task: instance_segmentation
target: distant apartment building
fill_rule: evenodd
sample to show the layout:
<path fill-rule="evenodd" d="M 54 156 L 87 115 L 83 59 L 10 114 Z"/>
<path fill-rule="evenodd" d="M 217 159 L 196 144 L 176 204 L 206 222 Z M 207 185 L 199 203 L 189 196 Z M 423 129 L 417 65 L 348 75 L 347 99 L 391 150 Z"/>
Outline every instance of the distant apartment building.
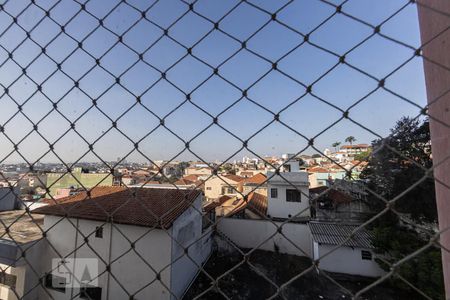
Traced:
<path fill-rule="evenodd" d="M 113 186 L 113 175 L 106 173 L 86 173 L 82 172 L 82 168 L 75 168 L 69 173 L 47 173 L 47 186 L 50 191 L 50 195 L 55 196 L 58 189 L 77 188 L 83 188 L 89 189 L 96 186 Z"/>
<path fill-rule="evenodd" d="M 339 151 L 332 153 L 331 152 L 328 156 L 334 161 L 340 163 L 344 163 L 349 162 L 354 160 L 355 156 L 361 154 L 370 152 L 371 146 L 367 144 L 357 144 L 355 145 L 344 145 L 340 147 Z"/>
<path fill-rule="evenodd" d="M 345 153 L 349 155 L 354 155 L 352 156 L 359 154 L 369 151 L 371 147 L 367 144 L 358 144 L 354 145 L 344 145 L 340 147 L 340 151 Z"/>
<path fill-rule="evenodd" d="M 205 165 L 195 165 L 185 168 L 184 173 L 185 177 L 186 176 L 192 175 L 205 177 L 210 176 L 213 174 L 213 171 L 209 166 Z"/>

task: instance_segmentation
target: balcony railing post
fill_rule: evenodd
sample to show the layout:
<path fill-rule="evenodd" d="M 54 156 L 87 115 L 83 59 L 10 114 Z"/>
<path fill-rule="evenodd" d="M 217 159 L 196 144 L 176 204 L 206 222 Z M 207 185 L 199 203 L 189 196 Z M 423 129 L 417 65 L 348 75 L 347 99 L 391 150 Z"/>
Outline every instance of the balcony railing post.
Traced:
<path fill-rule="evenodd" d="M 419 0 L 418 5 L 419 20 L 423 49 L 424 65 L 430 121 L 430 125 L 433 161 L 437 166 L 434 171 L 434 175 L 441 183 L 436 182 L 436 195 L 440 230 L 444 230 L 450 227 L 450 185 L 450 159 L 445 160 L 450 154 L 450 40 L 450 1 L 446 0 Z M 446 293 L 446 299 L 450 299 L 450 253 L 442 249 L 443 264 Z M 446 249 L 450 249 L 450 230 L 446 230 L 440 237 L 440 242 Z"/>

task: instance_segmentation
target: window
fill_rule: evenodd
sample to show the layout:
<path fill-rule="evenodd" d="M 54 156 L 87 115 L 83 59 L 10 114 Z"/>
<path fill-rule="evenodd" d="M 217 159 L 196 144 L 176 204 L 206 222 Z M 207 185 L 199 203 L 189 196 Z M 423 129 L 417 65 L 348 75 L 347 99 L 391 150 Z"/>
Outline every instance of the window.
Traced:
<path fill-rule="evenodd" d="M 362 250 L 361 252 L 361 256 L 363 260 L 372 260 L 372 253 L 370 251 Z"/>
<path fill-rule="evenodd" d="M 99 287 L 82 287 L 80 291 L 80 298 L 82 299 L 97 300 L 101 300 L 102 289 Z"/>
<path fill-rule="evenodd" d="M 46 274 L 45 279 L 45 287 L 51 289 L 61 292 L 65 293 L 66 283 L 66 278 L 53 275 L 54 274 Z"/>
<path fill-rule="evenodd" d="M 206 190 L 212 190 L 212 188 L 210 187 L 206 187 Z"/>
<path fill-rule="evenodd" d="M 287 189 L 286 192 L 286 201 L 289 202 L 301 202 L 301 195 L 299 191 L 294 189 Z"/>
<path fill-rule="evenodd" d="M 232 187 L 223 187 L 222 190 L 222 194 L 234 194 L 235 192 L 234 188 Z"/>
<path fill-rule="evenodd" d="M 17 278 L 16 276 L 11 274 L 7 274 L 3 272 L 0 272 L 0 284 L 5 285 L 12 288 L 15 288 Z"/>
<path fill-rule="evenodd" d="M 96 227 L 95 236 L 97 238 L 103 238 L 103 227 Z"/>
<path fill-rule="evenodd" d="M 271 191 L 271 198 L 278 198 L 278 192 L 277 188 L 272 188 Z"/>

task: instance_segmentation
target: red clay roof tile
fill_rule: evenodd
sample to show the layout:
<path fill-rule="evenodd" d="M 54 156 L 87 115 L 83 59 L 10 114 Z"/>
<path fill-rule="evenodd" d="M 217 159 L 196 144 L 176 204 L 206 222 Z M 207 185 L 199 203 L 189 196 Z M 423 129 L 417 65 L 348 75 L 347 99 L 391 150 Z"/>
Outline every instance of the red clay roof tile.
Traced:
<path fill-rule="evenodd" d="M 115 186 L 111 187 L 97 187 L 90 190 L 90 197 L 84 192 L 64 198 L 56 200 L 57 204 L 50 205 L 38 208 L 31 212 L 35 213 L 59 216 L 108 222 L 111 219 L 114 223 L 163 228 L 169 228 L 172 224 L 194 201 L 200 194 L 201 190 L 188 190 L 153 188 L 128 188 L 121 186 Z"/>

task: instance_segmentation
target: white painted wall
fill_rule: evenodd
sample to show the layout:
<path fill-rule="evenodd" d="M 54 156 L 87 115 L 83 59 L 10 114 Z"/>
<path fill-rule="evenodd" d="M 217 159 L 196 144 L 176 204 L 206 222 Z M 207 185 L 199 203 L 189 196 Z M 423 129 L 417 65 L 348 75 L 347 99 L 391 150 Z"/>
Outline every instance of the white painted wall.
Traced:
<path fill-rule="evenodd" d="M 131 293 L 138 299 L 169 299 L 180 298 L 198 273 L 198 267 L 209 257 L 211 250 L 211 231 L 202 234 L 202 220 L 201 211 L 202 195 L 194 201 L 194 207 L 190 207 L 179 217 L 167 231 L 145 227 L 117 224 L 111 225 L 95 221 L 70 219 L 74 225 L 70 224 L 69 220 L 54 216 L 44 216 L 44 229 L 52 228 L 48 231 L 47 239 L 62 256 L 81 258 L 102 258 L 99 262 L 100 273 L 106 270 L 106 265 L 111 263 L 111 273 L 115 276 L 108 276 L 107 272 L 99 277 L 98 283 L 102 290 L 102 299 L 128 299 Z M 51 247 L 47 247 L 42 273 L 51 270 L 51 259 L 59 257 Z M 69 299 L 78 293 L 78 288 L 73 292 L 68 288 L 65 293 L 47 289 L 55 299 Z M 75 230 L 75 226 L 86 236 L 94 232 L 98 226 L 103 226 L 103 238 L 96 238 L 94 233 L 89 238 L 89 246 L 85 244 L 83 236 Z M 184 245 L 192 245 L 189 249 L 189 255 L 193 261 L 185 254 L 182 246 L 176 244 L 173 239 L 178 241 Z M 158 280 L 147 286 L 151 282 L 157 277 L 155 272 L 160 273 L 162 283 Z M 130 242 L 136 241 L 134 251 L 131 247 Z M 45 293 L 41 293 L 41 299 L 49 298 Z M 71 253 L 76 249 L 76 253 Z"/>
<path fill-rule="evenodd" d="M 272 173 L 268 173 L 268 178 L 269 178 L 267 191 L 268 197 L 268 215 L 277 218 L 288 218 L 292 216 L 305 217 L 310 216 L 309 205 L 309 192 L 308 173 L 304 172 L 288 172 L 280 174 L 284 177 L 276 175 L 272 177 Z M 286 201 L 286 189 L 295 189 L 296 187 L 301 193 L 301 202 L 290 202 Z M 272 198 L 271 191 L 272 187 L 278 189 L 278 194 L 276 198 Z"/>
<path fill-rule="evenodd" d="M 202 234 L 202 217 L 201 213 L 202 207 L 202 200 L 200 195 L 190 208 L 185 211 L 174 223 L 172 227 L 172 235 L 175 240 L 172 244 L 172 261 L 174 262 L 171 266 L 171 290 L 176 296 L 172 295 L 172 299 L 181 298 L 199 271 L 202 265 L 210 255 L 212 243 L 211 230 Z M 183 250 L 188 247 L 188 254 Z"/>
<path fill-rule="evenodd" d="M 384 275 L 385 273 L 374 259 L 375 255 L 371 249 L 355 248 L 343 246 L 321 259 L 319 264 L 319 268 L 326 271 L 340 273 L 372 277 L 378 277 Z M 325 255 L 337 246 L 331 245 L 323 245 L 325 244 L 318 245 L 315 241 L 313 248 L 317 249 L 317 255 L 315 252 L 315 259 Z M 363 260 L 361 254 L 361 250 L 370 251 L 372 254 L 372 260 Z"/>
<path fill-rule="evenodd" d="M 278 246 L 279 252 L 289 254 L 312 257 L 311 233 L 307 224 L 291 223 L 283 224 L 282 231 L 287 238 L 277 232 L 277 228 L 272 222 L 264 220 L 234 219 L 236 218 L 221 218 L 217 225 L 217 230 L 224 234 L 238 246 L 242 248 L 253 248 L 257 247 L 262 250 L 275 251 L 275 244 Z M 281 222 L 274 222 L 279 226 Z M 290 239 L 296 246 L 289 241 Z"/>
<path fill-rule="evenodd" d="M 111 265 L 111 273 L 115 276 L 108 276 L 107 272 L 100 276 L 98 282 L 102 290 L 102 299 L 125 299 L 130 298 L 121 286 L 127 290 L 129 294 L 133 294 L 155 279 L 156 275 L 144 261 L 150 264 L 156 272 L 161 272 L 161 280 L 170 288 L 171 239 L 165 231 L 157 229 L 149 231 L 151 228 L 117 224 L 113 226 L 95 221 L 70 219 L 85 236 L 94 232 L 97 226 L 104 225 L 103 238 L 97 238 L 92 234 L 89 239 L 90 247 L 83 243 L 83 238 L 67 220 L 54 216 L 45 216 L 44 221 L 44 226 L 46 230 L 52 227 L 48 232 L 47 239 L 62 256 L 82 258 L 96 258 L 100 257 L 105 261 L 99 260 L 99 266 L 100 272 L 105 271 L 105 267 L 110 261 L 114 261 Z M 143 299 L 170 299 L 170 294 L 159 281 L 155 282 L 137 293 L 135 297 Z M 51 259 L 60 256 L 50 246 L 43 257 L 44 263 L 43 273 L 51 270 Z M 71 299 L 72 289 L 66 289 L 65 293 L 47 289 L 55 299 Z M 135 252 L 131 248 L 129 240 L 134 241 L 138 240 L 135 245 Z M 41 293 L 40 300 L 49 298 L 45 293 Z M 77 294 L 78 290 L 73 290 L 73 295 Z M 76 252 L 72 253 L 77 248 Z"/>

